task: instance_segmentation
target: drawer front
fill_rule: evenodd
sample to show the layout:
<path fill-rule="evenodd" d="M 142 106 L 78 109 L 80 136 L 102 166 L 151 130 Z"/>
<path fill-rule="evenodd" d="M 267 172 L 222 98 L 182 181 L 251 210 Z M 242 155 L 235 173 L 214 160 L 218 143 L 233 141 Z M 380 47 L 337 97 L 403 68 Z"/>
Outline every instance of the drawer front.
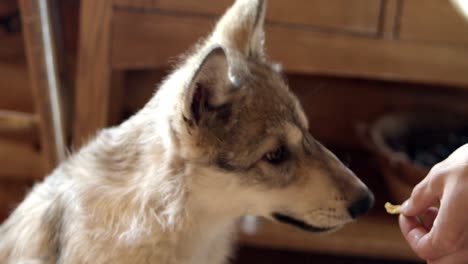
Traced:
<path fill-rule="evenodd" d="M 403 2 L 400 26 L 400 32 L 399 37 L 403 40 L 438 43 L 443 44 L 468 45 L 468 20 L 465 20 L 463 17 L 448 0 L 427 0 L 423 1 L 417 0 L 406 0 Z"/>
<path fill-rule="evenodd" d="M 283 63 L 285 71 L 292 72 L 353 76 L 438 83 L 468 84 L 468 49 L 462 46 L 424 45 L 417 42 L 388 40 L 374 38 L 358 37 L 345 34 L 339 34 L 268 24 L 266 28 L 266 44 L 269 56 Z M 114 69 L 121 69 L 166 68 L 169 61 L 175 61 L 175 57 L 189 50 L 199 39 L 208 35 L 215 22 L 215 18 L 210 18 L 198 16 L 176 16 L 164 14 L 155 14 L 151 12 L 131 12 L 123 10 L 115 10 L 112 25 L 113 29 L 112 33 L 111 64 Z"/>
<path fill-rule="evenodd" d="M 274 23 L 279 23 L 291 26 L 308 27 L 312 27 L 321 30 L 336 30 L 359 34 L 377 34 L 382 0 L 291 0 L 287 1 L 281 0 L 268 0 L 267 22 Z M 139 10 L 143 10 L 176 15 L 197 15 L 218 17 L 232 4 L 233 0 L 161 0 L 153 1 L 115 0 L 115 7 L 119 9 L 127 9 L 131 8 Z"/>

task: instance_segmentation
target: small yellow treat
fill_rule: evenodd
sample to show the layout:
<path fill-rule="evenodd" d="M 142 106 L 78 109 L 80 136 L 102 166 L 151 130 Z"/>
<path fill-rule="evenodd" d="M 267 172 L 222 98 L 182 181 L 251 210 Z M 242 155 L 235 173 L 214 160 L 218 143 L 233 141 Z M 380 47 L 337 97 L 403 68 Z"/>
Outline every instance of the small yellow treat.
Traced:
<path fill-rule="evenodd" d="M 385 203 L 385 208 L 387 212 L 388 213 L 394 215 L 401 214 L 400 205 L 394 205 L 388 202 Z"/>

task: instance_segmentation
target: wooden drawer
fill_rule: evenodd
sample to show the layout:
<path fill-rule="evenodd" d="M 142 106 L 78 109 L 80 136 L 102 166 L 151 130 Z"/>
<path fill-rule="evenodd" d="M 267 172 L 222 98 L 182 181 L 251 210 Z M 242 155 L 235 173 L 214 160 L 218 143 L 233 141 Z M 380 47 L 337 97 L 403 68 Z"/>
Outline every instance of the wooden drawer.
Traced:
<path fill-rule="evenodd" d="M 424 42 L 428 42 L 444 44 L 462 45 L 464 46 L 468 45 L 468 23 L 448 0 L 428 0 L 424 1 L 416 0 L 405 0 L 403 2 L 400 26 L 400 32 L 399 36 L 401 40 Z"/>
<path fill-rule="evenodd" d="M 468 84 L 468 78 L 466 74 L 468 67 L 468 50 L 463 46 L 421 45 L 415 42 L 386 40 L 328 32 L 318 32 L 313 30 L 274 24 L 268 24 L 266 28 L 266 44 L 270 57 L 282 63 L 286 71 L 291 72 L 353 76 L 361 76 L 373 78 L 418 81 L 434 83 L 459 84 Z M 167 67 L 167 62 L 173 60 L 177 56 L 187 51 L 199 39 L 205 36 L 211 31 L 215 21 L 215 17 L 189 16 L 178 16 L 148 12 L 121 10 L 115 10 L 112 23 L 111 64 L 114 69 L 121 70 L 130 68 L 135 69 Z"/>
<path fill-rule="evenodd" d="M 304 27 L 311 27 L 320 30 L 338 30 L 350 33 L 363 34 L 377 34 L 382 0 L 303 0 L 290 0 L 286 2 L 283 0 L 270 0 L 268 3 L 267 22 L 284 24 L 289 26 Z M 232 4 L 233 0 L 199 0 L 195 1 L 179 0 L 137 1 L 131 0 L 115 0 L 115 6 L 119 9 L 127 9 L 131 8 L 136 9 L 176 15 L 193 15 L 218 17 Z"/>

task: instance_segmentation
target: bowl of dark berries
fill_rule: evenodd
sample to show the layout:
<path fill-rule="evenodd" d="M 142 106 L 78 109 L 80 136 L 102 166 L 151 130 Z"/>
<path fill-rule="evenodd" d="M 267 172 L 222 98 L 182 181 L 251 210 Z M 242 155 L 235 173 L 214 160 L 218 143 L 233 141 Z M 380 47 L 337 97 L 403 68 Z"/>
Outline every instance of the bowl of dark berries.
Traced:
<path fill-rule="evenodd" d="M 447 158 L 451 153 L 461 146 L 468 143 L 468 113 L 435 109 L 426 109 L 412 112 L 399 112 L 386 115 L 378 119 L 370 126 L 366 126 L 365 132 L 361 132 L 361 136 L 367 147 L 375 156 L 394 202 L 401 203 L 409 197 L 414 186 L 422 180 L 433 166 Z"/>

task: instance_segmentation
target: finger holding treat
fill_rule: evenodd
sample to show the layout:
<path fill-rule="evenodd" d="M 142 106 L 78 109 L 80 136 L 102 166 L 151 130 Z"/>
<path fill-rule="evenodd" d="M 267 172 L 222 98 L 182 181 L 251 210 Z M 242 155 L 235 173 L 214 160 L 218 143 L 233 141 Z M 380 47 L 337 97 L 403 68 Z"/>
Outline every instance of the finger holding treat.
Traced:
<path fill-rule="evenodd" d="M 434 166 L 424 180 L 415 187 L 407 202 L 403 203 L 398 221 L 403 235 L 415 253 L 430 264 L 468 264 L 468 234 L 467 230 L 468 220 L 467 203 L 468 199 L 468 143 L 454 152 L 445 160 Z"/>

